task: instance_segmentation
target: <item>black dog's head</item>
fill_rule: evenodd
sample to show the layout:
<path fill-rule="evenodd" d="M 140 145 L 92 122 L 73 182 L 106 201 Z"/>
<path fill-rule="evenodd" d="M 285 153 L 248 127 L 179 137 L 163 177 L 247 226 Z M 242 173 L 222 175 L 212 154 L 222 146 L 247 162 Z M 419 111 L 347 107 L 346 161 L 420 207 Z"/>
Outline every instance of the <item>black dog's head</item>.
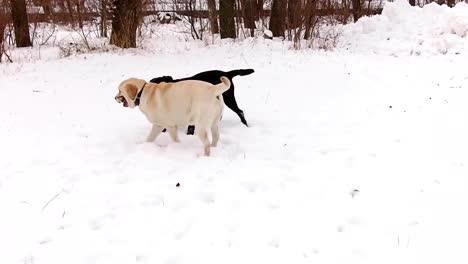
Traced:
<path fill-rule="evenodd" d="M 173 78 L 170 76 L 162 76 L 160 77 L 154 78 L 149 81 L 152 83 L 158 83 L 165 82 L 170 83 L 168 82 L 173 82 Z"/>

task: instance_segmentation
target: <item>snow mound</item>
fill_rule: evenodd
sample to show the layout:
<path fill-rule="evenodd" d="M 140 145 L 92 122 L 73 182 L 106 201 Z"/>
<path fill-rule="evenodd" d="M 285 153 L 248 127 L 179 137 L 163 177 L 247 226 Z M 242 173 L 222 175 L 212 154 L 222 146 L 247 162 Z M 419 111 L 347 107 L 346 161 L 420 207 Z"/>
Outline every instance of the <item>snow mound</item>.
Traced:
<path fill-rule="evenodd" d="M 435 3 L 428 4 L 423 7 L 413 7 L 405 0 L 397 0 L 393 2 L 386 2 L 381 15 L 377 15 L 372 17 L 363 17 L 355 23 L 344 26 L 341 42 L 341 46 L 353 52 L 361 52 L 378 54 L 405 55 L 409 54 L 414 55 L 463 54 L 468 52 L 468 4 L 461 2 L 451 9 L 445 5 L 439 5 Z"/>

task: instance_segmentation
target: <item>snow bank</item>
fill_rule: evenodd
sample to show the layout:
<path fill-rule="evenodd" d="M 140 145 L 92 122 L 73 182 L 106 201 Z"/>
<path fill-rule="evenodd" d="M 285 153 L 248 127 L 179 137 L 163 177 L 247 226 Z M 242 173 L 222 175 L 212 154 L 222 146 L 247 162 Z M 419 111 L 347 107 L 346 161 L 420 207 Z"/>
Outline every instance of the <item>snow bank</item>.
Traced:
<path fill-rule="evenodd" d="M 468 40 L 467 36 L 468 28 L 468 5 L 465 3 L 458 3 L 455 7 L 451 8 L 445 5 L 441 6 L 435 3 L 428 4 L 422 8 L 410 6 L 406 0 L 397 0 L 394 2 L 387 2 L 384 7 L 382 14 L 371 17 L 363 17 L 356 23 L 344 26 L 341 46 L 351 51 L 375 53 L 379 54 L 402 55 L 408 54 L 415 55 L 457 54 L 466 53 Z"/>

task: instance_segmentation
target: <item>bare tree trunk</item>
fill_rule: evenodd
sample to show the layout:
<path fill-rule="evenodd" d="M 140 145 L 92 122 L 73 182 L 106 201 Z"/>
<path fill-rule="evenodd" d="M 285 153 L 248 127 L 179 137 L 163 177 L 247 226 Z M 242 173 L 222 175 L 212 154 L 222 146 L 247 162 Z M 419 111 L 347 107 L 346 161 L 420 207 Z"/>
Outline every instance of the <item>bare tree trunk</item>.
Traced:
<path fill-rule="evenodd" d="M 101 14 L 100 31 L 100 36 L 102 37 L 106 37 L 108 36 L 107 31 L 107 0 L 101 0 L 101 5 L 100 10 Z"/>
<path fill-rule="evenodd" d="M 57 1 L 56 4 L 60 11 L 58 12 L 64 12 L 68 11 L 66 10 L 65 1 L 63 0 L 59 0 L 61 1 Z"/>
<path fill-rule="evenodd" d="M 44 15 L 49 18 L 52 16 L 52 9 L 51 0 L 45 0 L 35 1 L 33 0 L 34 4 L 37 5 L 41 6 L 44 12 Z"/>
<path fill-rule="evenodd" d="M 208 0 L 209 19 L 210 19 L 211 32 L 214 34 L 219 33 L 218 19 L 216 7 L 216 0 Z"/>
<path fill-rule="evenodd" d="M 288 24 L 287 22 L 289 34 L 288 37 L 289 39 L 293 39 L 295 44 L 300 44 L 301 35 L 302 31 L 302 24 L 304 17 L 304 13 L 301 6 L 301 0 L 289 0 L 288 3 Z"/>
<path fill-rule="evenodd" d="M 10 0 L 11 6 L 11 12 L 15 35 L 16 43 L 17 47 L 27 47 L 32 46 L 29 30 L 29 26 L 26 8 L 25 0 Z"/>
<path fill-rule="evenodd" d="M 234 17 L 234 0 L 220 0 L 219 17 L 220 15 L 220 32 L 221 38 L 236 38 L 236 33 Z"/>
<path fill-rule="evenodd" d="M 0 15 L 0 47 L 3 44 L 5 28 L 6 26 L 6 18 L 4 13 L 0 11 L 1 12 Z"/>
<path fill-rule="evenodd" d="M 3 40 L 4 42 L 4 33 L 6 25 L 6 17 L 3 11 L 4 10 L 0 10 L 0 64 L 2 61 L 2 59 L 4 51 L 3 48 L 4 50 Z"/>
<path fill-rule="evenodd" d="M 254 31 L 256 27 L 255 22 L 255 18 L 256 10 L 255 12 L 256 6 L 256 2 L 253 0 L 245 0 L 243 2 L 242 1 L 244 21 L 245 27 L 250 29 L 250 36 L 254 38 Z"/>
<path fill-rule="evenodd" d="M 305 30 L 304 39 L 308 40 L 309 39 L 311 38 L 312 34 L 311 30 L 315 19 L 315 12 L 317 1 L 315 0 L 307 0 L 305 7 L 305 13 L 304 18 Z"/>
<path fill-rule="evenodd" d="M 287 4 L 286 0 L 273 0 L 270 21 L 269 29 L 270 29 L 275 37 L 280 36 L 284 36 L 286 19 L 286 10 Z"/>
<path fill-rule="evenodd" d="M 256 3 L 257 3 L 256 8 L 256 12 L 255 16 L 256 15 L 255 19 L 256 21 L 260 20 L 263 16 L 263 5 L 264 1 L 262 0 L 257 0 Z"/>
<path fill-rule="evenodd" d="M 353 10 L 353 17 L 355 23 L 361 16 L 361 4 L 360 0 L 352 0 Z"/>
<path fill-rule="evenodd" d="M 73 13 L 73 8 L 70 0 L 66 0 L 67 6 L 68 11 L 70 16 L 70 20 L 72 27 L 75 27 L 75 23 Z"/>
<path fill-rule="evenodd" d="M 287 14 L 286 21 L 287 29 L 289 29 L 293 28 L 292 22 L 294 21 L 295 14 L 294 14 L 296 3 L 297 5 L 298 0 L 287 0 Z"/>
<path fill-rule="evenodd" d="M 112 31 L 111 34 L 110 44 L 112 44 L 122 48 L 136 48 L 136 41 L 137 29 L 140 22 L 141 10 L 142 4 L 141 0 L 114 0 L 113 5 Z"/>
<path fill-rule="evenodd" d="M 299 25 L 301 15 L 300 12 L 301 8 L 301 4 L 300 0 L 288 0 L 288 28 L 290 29 L 294 29 L 298 27 Z"/>
<path fill-rule="evenodd" d="M 348 23 L 349 17 L 351 14 L 351 8 L 350 6 L 351 4 L 349 0 L 341 0 L 341 5 L 343 9 L 341 10 L 343 10 L 339 17 L 340 22 L 344 24 L 345 25 Z M 369 3 L 370 4 L 372 0 L 370 0 Z"/>
<path fill-rule="evenodd" d="M 82 0 L 76 0 L 76 7 L 78 18 L 78 25 L 80 29 L 83 29 L 83 21 L 82 12 L 83 14 L 82 9 Z"/>

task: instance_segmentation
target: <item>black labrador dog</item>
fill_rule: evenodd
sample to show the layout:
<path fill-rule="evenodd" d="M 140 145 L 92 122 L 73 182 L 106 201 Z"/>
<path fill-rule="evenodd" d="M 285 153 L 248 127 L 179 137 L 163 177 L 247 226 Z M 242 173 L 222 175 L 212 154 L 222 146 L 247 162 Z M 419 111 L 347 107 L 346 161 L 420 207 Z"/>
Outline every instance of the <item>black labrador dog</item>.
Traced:
<path fill-rule="evenodd" d="M 238 106 L 235 98 L 234 89 L 234 84 L 232 79 L 236 76 L 242 76 L 249 75 L 255 71 L 252 69 L 239 69 L 226 72 L 218 70 L 214 70 L 202 72 L 190 77 L 179 79 L 174 79 L 170 76 L 164 76 L 151 79 L 150 82 L 154 83 L 167 82 L 177 82 L 187 80 L 196 80 L 208 82 L 215 85 L 221 83 L 220 77 L 225 76 L 230 80 L 231 84 L 230 88 L 225 92 L 223 94 L 223 98 L 226 106 L 228 107 L 238 115 L 241 121 L 244 125 L 249 126 L 246 120 L 243 112 Z M 194 135 L 194 126 L 190 125 L 187 130 L 187 135 Z M 162 131 L 165 132 L 166 128 Z"/>

